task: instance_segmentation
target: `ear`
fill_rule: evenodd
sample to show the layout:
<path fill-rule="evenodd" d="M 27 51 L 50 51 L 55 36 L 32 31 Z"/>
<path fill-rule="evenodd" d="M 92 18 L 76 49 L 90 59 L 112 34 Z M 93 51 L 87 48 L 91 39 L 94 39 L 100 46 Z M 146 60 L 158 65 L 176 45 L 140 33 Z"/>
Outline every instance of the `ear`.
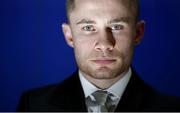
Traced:
<path fill-rule="evenodd" d="M 145 29 L 145 21 L 142 20 L 140 21 L 136 24 L 136 31 L 134 39 L 134 44 L 136 45 L 140 44 L 141 41 L 144 35 Z"/>
<path fill-rule="evenodd" d="M 65 38 L 67 43 L 70 47 L 74 47 L 73 39 L 72 32 L 70 27 L 71 26 L 65 23 L 63 23 L 62 26 L 62 28 L 64 35 Z"/>

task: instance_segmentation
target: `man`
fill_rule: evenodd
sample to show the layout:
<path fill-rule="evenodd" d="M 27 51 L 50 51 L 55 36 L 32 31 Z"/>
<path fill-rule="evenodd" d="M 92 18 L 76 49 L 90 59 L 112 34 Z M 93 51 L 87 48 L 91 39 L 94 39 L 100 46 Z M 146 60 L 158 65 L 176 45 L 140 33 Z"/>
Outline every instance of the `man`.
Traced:
<path fill-rule="evenodd" d="M 138 0 L 67 0 L 67 14 L 69 23 L 62 25 L 64 35 L 68 45 L 75 49 L 74 51 L 77 64 L 79 68 L 72 76 L 61 83 L 28 91 L 23 94 L 20 102 L 17 111 L 61 111 L 65 112 L 67 111 L 71 112 L 75 111 L 82 112 L 105 112 L 128 111 L 180 111 L 179 101 L 172 97 L 165 96 L 158 93 L 147 85 L 141 80 L 130 66 L 133 58 L 134 47 L 140 43 L 144 32 L 144 21 L 138 19 L 139 12 Z"/>

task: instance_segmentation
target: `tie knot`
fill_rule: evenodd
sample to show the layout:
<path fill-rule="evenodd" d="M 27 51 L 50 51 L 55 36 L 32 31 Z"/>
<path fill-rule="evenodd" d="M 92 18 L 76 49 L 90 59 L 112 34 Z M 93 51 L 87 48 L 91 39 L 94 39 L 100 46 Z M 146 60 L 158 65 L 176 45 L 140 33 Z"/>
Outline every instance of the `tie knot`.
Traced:
<path fill-rule="evenodd" d="M 106 91 L 100 90 L 98 90 L 96 91 L 86 98 L 86 104 L 88 107 L 88 111 L 91 112 L 113 112 L 115 110 L 118 100 L 113 94 Z"/>
<path fill-rule="evenodd" d="M 93 93 L 92 94 L 93 98 L 94 96 L 95 102 L 99 105 L 104 105 L 106 103 L 107 95 L 108 97 L 108 92 L 106 92 L 108 91 L 98 90 Z"/>

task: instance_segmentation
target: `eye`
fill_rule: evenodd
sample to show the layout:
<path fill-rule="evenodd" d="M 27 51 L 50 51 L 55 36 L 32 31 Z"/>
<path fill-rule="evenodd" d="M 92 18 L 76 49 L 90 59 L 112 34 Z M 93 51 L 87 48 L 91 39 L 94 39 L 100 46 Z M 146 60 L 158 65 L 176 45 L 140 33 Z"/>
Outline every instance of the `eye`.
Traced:
<path fill-rule="evenodd" d="M 95 31 L 95 29 L 93 25 L 87 25 L 83 27 L 82 30 L 87 31 Z"/>
<path fill-rule="evenodd" d="M 124 26 L 122 25 L 114 25 L 110 28 L 113 30 L 123 30 Z"/>

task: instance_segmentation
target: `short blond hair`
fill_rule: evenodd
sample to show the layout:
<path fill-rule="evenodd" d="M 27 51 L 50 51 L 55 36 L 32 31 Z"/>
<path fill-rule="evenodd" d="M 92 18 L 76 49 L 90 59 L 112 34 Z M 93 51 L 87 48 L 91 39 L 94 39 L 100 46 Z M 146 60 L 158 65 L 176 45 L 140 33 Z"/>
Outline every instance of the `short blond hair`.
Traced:
<path fill-rule="evenodd" d="M 140 9 L 139 2 L 141 0 L 122 0 L 122 1 L 127 3 L 128 2 L 129 3 L 127 7 L 129 8 L 132 13 L 133 14 L 134 14 L 136 21 L 138 21 L 140 13 Z M 75 0 L 66 0 L 66 11 L 68 20 L 69 22 L 70 13 L 74 10 L 75 6 Z"/>

